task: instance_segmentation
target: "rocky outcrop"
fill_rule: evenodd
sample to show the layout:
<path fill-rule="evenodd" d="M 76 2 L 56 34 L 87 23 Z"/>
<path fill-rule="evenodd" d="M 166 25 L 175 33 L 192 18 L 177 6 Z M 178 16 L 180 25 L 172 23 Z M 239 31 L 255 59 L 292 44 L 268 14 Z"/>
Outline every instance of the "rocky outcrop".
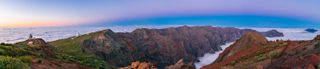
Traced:
<path fill-rule="evenodd" d="M 202 68 L 203 69 L 311 69 L 320 68 L 319 66 L 319 62 L 320 58 L 319 55 L 320 51 L 320 42 L 318 41 L 314 41 L 318 38 L 317 36 L 314 40 L 304 41 L 266 41 L 264 37 L 262 35 L 258 35 L 258 33 L 253 33 L 249 32 L 249 33 L 245 35 L 238 40 L 237 39 L 236 43 L 227 48 L 219 57 L 218 60 L 211 64 Z"/>
<path fill-rule="evenodd" d="M 195 69 L 195 65 L 191 62 L 186 62 L 182 59 L 180 60 L 176 63 L 177 64 L 171 65 L 166 67 L 166 69 Z"/>
<path fill-rule="evenodd" d="M 29 39 L 24 42 L 30 47 L 37 48 L 38 48 L 38 49 L 42 47 L 46 47 L 49 46 L 43 39 L 39 38 L 31 38 L 33 39 Z"/>
<path fill-rule="evenodd" d="M 49 57 L 51 57 L 55 56 L 55 54 L 52 49 L 53 49 L 51 46 L 42 39 L 40 38 L 31 38 L 23 42 L 19 43 L 16 44 L 23 44 L 28 46 L 32 49 L 33 49 L 38 52 L 40 53 L 44 53 L 42 54 L 45 55 Z"/>
<path fill-rule="evenodd" d="M 126 67 L 122 67 L 118 69 L 157 69 L 155 66 L 150 63 L 145 62 L 141 62 L 137 61 L 136 62 L 132 62 L 131 65 L 130 65 Z"/>
<path fill-rule="evenodd" d="M 197 57 L 203 56 L 206 52 L 214 52 L 222 49 L 218 46 L 225 44 L 226 42 L 230 42 L 234 41 L 244 34 L 244 33 L 254 31 L 249 29 L 225 28 L 206 26 L 198 26 L 192 27 L 184 26 L 183 27 L 160 29 L 137 29 L 130 33 L 116 33 L 110 30 L 105 30 L 94 33 L 90 39 L 84 40 L 82 46 L 84 52 L 89 52 L 94 53 L 99 56 L 106 60 L 110 65 L 122 67 L 128 65 L 134 61 L 147 61 L 153 64 L 157 65 L 158 68 L 163 68 L 166 66 L 172 65 L 181 59 L 189 59 L 191 60 L 186 62 L 195 62 Z M 272 32 L 266 32 L 265 36 L 268 36 L 270 34 L 279 34 Z"/>

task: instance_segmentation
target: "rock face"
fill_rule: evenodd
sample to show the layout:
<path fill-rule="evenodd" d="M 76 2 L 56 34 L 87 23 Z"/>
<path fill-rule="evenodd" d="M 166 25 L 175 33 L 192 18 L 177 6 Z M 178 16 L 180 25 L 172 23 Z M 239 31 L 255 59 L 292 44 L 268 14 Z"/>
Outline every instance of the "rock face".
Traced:
<path fill-rule="evenodd" d="M 203 56 L 205 53 L 210 52 L 221 50 L 219 46 L 225 44 L 223 43 L 234 41 L 247 32 L 254 31 L 254 30 L 247 29 L 225 28 L 205 26 L 200 26 L 190 27 L 184 26 L 176 28 L 156 29 L 137 29 L 130 33 L 116 33 L 110 30 L 106 30 L 94 33 L 99 35 L 92 36 L 92 38 L 84 41 L 83 45 L 82 45 L 84 52 L 92 52 L 101 57 L 105 59 L 108 63 L 112 65 L 121 67 L 129 65 L 132 61 L 147 61 L 153 64 L 157 65 L 157 68 L 163 68 L 166 66 L 172 65 L 181 59 L 190 59 L 186 62 L 193 62 L 197 60 L 197 57 Z M 267 34 L 279 34 L 272 32 L 266 32 L 266 36 L 270 36 Z"/>
<path fill-rule="evenodd" d="M 209 65 L 202 68 L 203 69 L 311 69 L 320 68 L 319 66 L 320 58 L 319 54 L 320 52 L 320 42 L 318 41 L 317 40 L 319 36 L 314 39 L 315 40 L 303 41 L 266 41 L 264 37 L 263 36 L 256 33 L 249 32 L 242 37 L 238 40 L 237 39 L 236 43 L 227 48 L 219 57 L 217 61 L 212 64 Z"/>

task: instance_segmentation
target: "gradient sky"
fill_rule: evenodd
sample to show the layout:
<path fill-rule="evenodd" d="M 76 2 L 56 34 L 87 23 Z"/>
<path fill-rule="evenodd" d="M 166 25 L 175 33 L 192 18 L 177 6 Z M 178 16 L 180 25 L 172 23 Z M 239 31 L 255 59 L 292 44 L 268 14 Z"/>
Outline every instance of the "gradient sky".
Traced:
<path fill-rule="evenodd" d="M 0 27 L 32 27 L 55 26 L 93 25 L 102 25 L 106 26 L 111 25 L 168 25 L 176 24 L 180 25 L 184 24 L 191 25 L 206 25 L 229 26 L 271 27 L 320 27 L 320 0 L 156 0 L 158 1 L 152 0 L 0 0 Z"/>

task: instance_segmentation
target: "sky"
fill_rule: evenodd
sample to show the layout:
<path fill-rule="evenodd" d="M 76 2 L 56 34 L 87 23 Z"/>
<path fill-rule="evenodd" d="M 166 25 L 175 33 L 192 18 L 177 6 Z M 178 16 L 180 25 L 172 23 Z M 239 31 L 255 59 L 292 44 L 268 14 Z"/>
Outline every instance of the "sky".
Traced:
<path fill-rule="evenodd" d="M 36 27 L 59 26 L 101 26 L 124 25 L 205 25 L 228 26 L 270 27 L 315 27 L 319 28 L 320 24 L 320 4 L 320 0 L 0 0 L 0 27 Z"/>

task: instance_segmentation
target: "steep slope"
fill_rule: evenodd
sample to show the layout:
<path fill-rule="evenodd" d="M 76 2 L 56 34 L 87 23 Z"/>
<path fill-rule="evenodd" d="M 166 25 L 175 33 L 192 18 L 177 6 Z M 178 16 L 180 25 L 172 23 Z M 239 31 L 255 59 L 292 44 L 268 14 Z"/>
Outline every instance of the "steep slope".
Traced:
<path fill-rule="evenodd" d="M 249 48 L 259 48 L 259 46 L 263 45 L 261 44 L 266 44 L 268 42 L 266 38 L 264 36 L 257 32 L 249 32 L 247 33 L 238 40 L 234 44 L 227 48 L 226 48 L 225 52 L 224 50 L 222 54 L 220 54 L 220 55 L 216 61 L 222 61 L 228 58 L 230 57 L 228 56 L 241 55 L 243 54 L 237 54 L 239 51 L 246 50 Z"/>
<path fill-rule="evenodd" d="M 138 29 L 130 33 L 116 33 L 110 30 L 105 30 L 89 34 L 84 36 L 88 36 L 88 39 L 84 39 L 83 41 L 79 42 L 82 45 L 75 45 L 81 47 L 81 50 L 77 50 L 86 53 L 93 53 L 104 59 L 108 63 L 113 66 L 120 67 L 126 66 L 135 61 L 139 61 L 143 62 L 146 61 L 151 63 L 155 65 L 159 68 L 163 68 L 166 66 L 174 64 L 181 59 L 187 59 L 186 62 L 195 62 L 197 57 L 202 56 L 206 53 L 221 50 L 219 46 L 227 42 L 234 41 L 247 32 L 254 31 L 249 29 L 224 28 L 216 27 L 204 26 L 200 26 L 190 27 L 184 26 L 183 27 L 160 29 Z M 60 42 L 61 41 L 56 41 L 51 43 L 52 45 L 60 47 L 64 47 L 66 46 L 56 42 Z M 274 34 L 278 34 L 282 35 L 282 33 L 272 33 Z"/>
<path fill-rule="evenodd" d="M 248 42 L 247 41 L 251 39 L 247 37 L 249 36 L 248 35 L 244 35 L 241 39 L 237 40 L 237 42 L 226 50 L 219 56 L 219 60 L 212 64 L 204 67 L 201 69 L 255 69 L 312 69 L 319 68 L 320 56 L 319 57 L 320 49 L 320 35 L 317 36 L 314 40 L 304 41 L 280 41 L 282 40 L 275 41 L 271 41 L 267 42 L 263 39 L 262 35 L 258 36 L 253 36 L 250 38 L 256 38 L 258 39 Z M 243 43 L 245 44 L 240 44 Z M 257 43 L 259 44 L 254 44 Z"/>

